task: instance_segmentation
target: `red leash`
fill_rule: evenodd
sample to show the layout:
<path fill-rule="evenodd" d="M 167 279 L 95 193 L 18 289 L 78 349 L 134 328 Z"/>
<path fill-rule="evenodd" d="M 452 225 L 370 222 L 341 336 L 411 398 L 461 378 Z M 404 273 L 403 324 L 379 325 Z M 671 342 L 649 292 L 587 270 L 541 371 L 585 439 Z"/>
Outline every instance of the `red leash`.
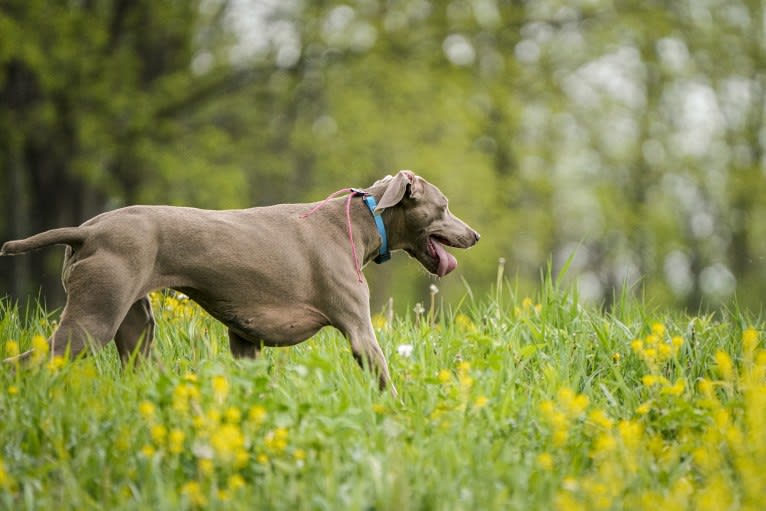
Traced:
<path fill-rule="evenodd" d="M 352 188 L 344 188 L 333 193 L 313 208 L 299 217 L 303 219 L 306 218 L 325 206 L 327 202 L 339 195 L 345 193 L 349 194 L 346 199 L 345 208 L 346 217 L 349 239 L 351 246 L 353 259 L 356 273 L 358 278 L 358 282 L 363 283 L 361 268 L 353 239 L 350 210 L 351 202 L 352 198 L 364 193 Z"/>

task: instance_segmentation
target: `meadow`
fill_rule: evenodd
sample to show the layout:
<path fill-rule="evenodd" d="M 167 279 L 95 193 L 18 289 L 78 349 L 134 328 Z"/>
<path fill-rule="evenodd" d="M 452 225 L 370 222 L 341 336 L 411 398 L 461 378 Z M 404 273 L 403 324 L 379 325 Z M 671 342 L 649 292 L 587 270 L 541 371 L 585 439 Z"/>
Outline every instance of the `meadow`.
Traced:
<path fill-rule="evenodd" d="M 33 346 L 39 354 L 30 370 L 0 369 L 0 509 L 87 509 L 450 510 L 693 510 L 762 509 L 766 489 L 766 352 L 763 348 L 764 317 L 732 305 L 717 313 L 690 315 L 659 309 L 626 295 L 617 298 L 610 312 L 580 303 L 576 292 L 544 278 L 535 297 L 520 296 L 499 274 L 496 289 L 484 296 L 467 295 L 459 304 L 444 304 L 434 287 L 431 301 L 397 317 L 384 310 L 373 319 L 400 397 L 377 391 L 371 375 L 358 369 L 344 338 L 330 328 L 297 347 L 266 350 L 258 360 L 235 361 L 228 352 L 225 329 L 182 296 L 161 293 L 152 296 L 159 329 L 150 361 L 123 372 L 113 347 L 73 362 L 50 358 L 43 347 L 57 316 L 39 307 L 23 309 L 6 301 L 0 302 L 0 354 L 9 356 Z"/>

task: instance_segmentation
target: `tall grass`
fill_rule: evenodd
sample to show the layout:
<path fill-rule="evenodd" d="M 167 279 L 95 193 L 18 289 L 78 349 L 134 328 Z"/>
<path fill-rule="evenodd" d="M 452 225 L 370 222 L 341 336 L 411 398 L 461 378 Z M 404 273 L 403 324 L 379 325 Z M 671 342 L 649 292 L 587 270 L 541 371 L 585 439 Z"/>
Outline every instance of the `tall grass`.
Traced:
<path fill-rule="evenodd" d="M 304 344 L 288 349 L 267 349 L 257 361 L 238 361 L 229 356 L 224 328 L 186 300 L 164 295 L 154 296 L 159 331 L 150 361 L 124 372 L 112 347 L 71 363 L 41 353 L 33 369 L 0 369 L 0 509 L 313 509 L 404 510 L 415 509 L 760 509 L 766 497 L 766 361 L 760 342 L 764 320 L 734 307 L 718 315 L 692 316 L 652 309 L 624 294 L 609 313 L 579 303 L 578 296 L 547 277 L 534 297 L 518 296 L 499 273 L 497 289 L 482 298 L 469 294 L 455 309 L 436 302 L 407 317 L 377 316 L 375 322 L 400 398 L 376 391 L 374 379 L 356 366 L 345 339 L 329 328 Z M 0 353 L 11 354 L 40 344 L 55 326 L 54 316 L 41 308 L 22 309 L 0 301 Z"/>

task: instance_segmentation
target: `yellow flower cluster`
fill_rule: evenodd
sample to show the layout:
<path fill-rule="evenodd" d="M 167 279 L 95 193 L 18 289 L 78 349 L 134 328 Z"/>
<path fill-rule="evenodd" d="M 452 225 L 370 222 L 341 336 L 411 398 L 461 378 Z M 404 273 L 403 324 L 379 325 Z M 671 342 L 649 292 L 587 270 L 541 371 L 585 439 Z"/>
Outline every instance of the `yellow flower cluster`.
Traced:
<path fill-rule="evenodd" d="M 168 319 L 175 320 L 188 319 L 196 315 L 200 312 L 199 306 L 185 295 L 175 292 L 152 292 L 149 296 L 153 310 L 158 314 L 163 316 Z"/>
<path fill-rule="evenodd" d="M 9 340 L 5 342 L 4 351 L 4 357 L 13 357 L 17 356 L 20 352 L 20 350 L 18 342 L 14 340 Z"/>
<path fill-rule="evenodd" d="M 475 413 L 487 407 L 491 401 L 486 395 L 479 393 L 475 378 L 476 374 L 472 369 L 470 361 L 461 360 L 454 371 L 444 368 L 437 373 L 436 377 L 443 390 L 443 400 L 437 403 L 429 416 L 433 424 L 443 429 L 448 428 L 451 424 L 450 415 L 453 411 L 462 414 L 467 410 Z"/>
<path fill-rule="evenodd" d="M 48 356 L 50 351 L 50 346 L 46 338 L 41 335 L 34 335 L 31 340 L 32 349 L 31 360 L 31 364 L 35 366 L 41 366 L 46 359 L 48 362 L 43 366 L 51 372 L 56 372 L 66 364 L 66 359 L 62 356 L 58 355 L 51 357 Z M 14 340 L 5 341 L 4 352 L 5 357 L 14 357 L 20 354 L 20 347 L 18 342 Z"/>
<path fill-rule="evenodd" d="M 577 394 L 571 388 L 564 387 L 558 391 L 556 400 L 545 400 L 540 405 L 540 411 L 544 419 L 551 429 L 552 433 L 552 442 L 555 447 L 563 447 L 567 442 L 569 438 L 569 432 L 573 422 L 582 417 L 589 403 L 589 398 L 583 394 Z"/>
<path fill-rule="evenodd" d="M 514 307 L 514 313 L 516 317 L 538 315 L 542 312 L 542 305 L 538 303 L 536 305 L 531 298 L 525 297 L 522 301 L 521 307 Z"/>
<path fill-rule="evenodd" d="M 720 350 L 713 357 L 715 378 L 700 378 L 693 389 L 686 386 L 688 376 L 671 383 L 657 372 L 658 358 L 641 357 L 650 371 L 641 381 L 657 398 L 638 407 L 635 419 L 616 420 L 601 409 L 590 407 L 580 435 L 566 443 L 561 441 L 565 428 L 572 432 L 572 422 L 589 408 L 585 398 L 578 407 L 575 393 L 568 389 L 560 390 L 556 401 L 543 402 L 540 412 L 551 430 L 551 442 L 557 450 L 537 454 L 536 463 L 542 470 L 552 471 L 557 461 L 568 466 L 569 447 L 578 442 L 587 442 L 591 464 L 578 476 L 565 476 L 554 498 L 554 507 L 560 511 L 613 509 L 617 508 L 678 510 L 761 509 L 766 497 L 766 483 L 761 468 L 766 462 L 766 350 L 758 349 L 759 335 L 755 329 L 746 329 L 742 335 L 742 354 L 735 356 Z M 660 422 L 670 409 L 676 413 L 687 409 L 690 417 L 706 418 L 700 426 L 682 420 L 671 430 Z M 655 484 L 657 472 L 668 475 L 669 481 L 659 490 Z M 660 325 L 654 325 L 652 335 L 659 337 L 665 333 Z M 659 409 L 655 418 L 645 415 L 651 405 Z M 659 345 L 662 339 L 650 344 Z"/>
<path fill-rule="evenodd" d="M 472 320 L 466 314 L 460 313 L 456 315 L 454 322 L 455 325 L 460 331 L 470 333 L 474 332 L 477 330 L 476 326 Z"/>
<path fill-rule="evenodd" d="M 232 397 L 234 390 L 228 377 L 221 374 L 204 377 L 189 373 L 180 378 L 168 391 L 169 405 L 161 405 L 165 400 L 144 400 L 139 403 L 137 410 L 144 424 L 146 442 L 137 449 L 141 458 L 158 460 L 163 463 L 196 464 L 196 476 L 179 486 L 179 492 L 191 508 L 204 508 L 216 501 L 223 502 L 230 500 L 246 485 L 245 475 L 256 467 L 271 466 L 272 459 L 291 460 L 296 468 L 302 467 L 308 456 L 305 450 L 291 446 L 287 427 L 270 426 L 268 409 L 259 403 L 243 410 Z M 125 446 L 115 446 L 122 451 Z"/>
<path fill-rule="evenodd" d="M 654 368 L 676 357 L 684 343 L 684 339 L 679 336 L 667 337 L 666 332 L 666 327 L 661 323 L 654 323 L 651 327 L 651 333 L 643 339 L 637 339 L 631 342 L 631 350 L 640 357 L 650 368 Z"/>

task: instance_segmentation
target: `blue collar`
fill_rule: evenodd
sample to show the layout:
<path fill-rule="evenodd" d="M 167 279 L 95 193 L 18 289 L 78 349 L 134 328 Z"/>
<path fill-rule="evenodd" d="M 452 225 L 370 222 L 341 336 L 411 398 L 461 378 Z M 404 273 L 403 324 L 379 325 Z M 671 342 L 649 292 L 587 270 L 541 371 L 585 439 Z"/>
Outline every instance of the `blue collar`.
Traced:
<path fill-rule="evenodd" d="M 388 241 L 385 226 L 381 214 L 374 212 L 377 206 L 377 202 L 374 196 L 362 190 L 356 189 L 352 189 L 352 193 L 356 195 L 360 195 L 372 215 L 376 225 L 376 227 L 381 239 L 381 244 L 378 255 L 375 257 L 374 262 L 380 264 L 389 260 L 391 256 L 388 246 Z"/>

